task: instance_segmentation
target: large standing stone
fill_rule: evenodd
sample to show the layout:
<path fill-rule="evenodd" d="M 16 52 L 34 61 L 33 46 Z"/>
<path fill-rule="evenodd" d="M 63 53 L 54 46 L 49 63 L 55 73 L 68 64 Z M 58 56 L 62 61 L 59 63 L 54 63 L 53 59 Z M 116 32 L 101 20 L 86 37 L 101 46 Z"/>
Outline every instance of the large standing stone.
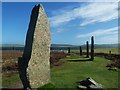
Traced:
<path fill-rule="evenodd" d="M 33 88 L 37 88 L 43 85 L 48 83 L 50 80 L 50 66 L 49 62 L 50 54 L 50 31 L 49 22 L 47 17 L 44 11 L 44 9 L 42 5 L 38 5 L 34 7 L 32 11 L 30 22 L 26 38 L 26 42 L 24 52 L 22 59 L 19 60 L 19 65 L 20 77 L 22 81 L 24 88 L 30 87 Z"/>

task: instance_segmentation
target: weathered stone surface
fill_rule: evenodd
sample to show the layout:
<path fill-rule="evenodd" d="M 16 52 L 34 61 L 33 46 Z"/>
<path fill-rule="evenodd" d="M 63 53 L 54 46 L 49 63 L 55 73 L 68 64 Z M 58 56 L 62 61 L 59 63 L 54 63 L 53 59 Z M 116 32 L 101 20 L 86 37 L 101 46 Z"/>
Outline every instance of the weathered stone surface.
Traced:
<path fill-rule="evenodd" d="M 28 30 L 26 39 L 26 43 L 23 56 L 22 59 L 23 60 L 22 63 L 22 67 L 24 67 L 25 68 L 20 68 L 20 76 L 24 86 L 24 88 L 26 88 L 30 86 L 32 88 L 37 88 L 45 84 L 49 83 L 50 79 L 50 66 L 49 62 L 50 54 L 50 31 L 49 22 L 47 17 L 45 13 L 42 5 L 37 5 L 39 6 L 35 6 L 32 11 L 31 18 Z M 21 64 L 18 65 L 21 67 Z M 20 63 L 20 60 L 19 61 Z M 27 83 L 29 84 L 26 84 Z"/>
<path fill-rule="evenodd" d="M 80 83 L 80 85 L 78 85 L 78 88 L 87 89 L 85 88 L 90 89 L 95 89 L 100 90 L 98 89 L 103 89 L 103 86 L 100 84 L 96 82 L 90 77 L 90 78 L 85 79 L 87 80 L 82 80 L 77 83 Z"/>

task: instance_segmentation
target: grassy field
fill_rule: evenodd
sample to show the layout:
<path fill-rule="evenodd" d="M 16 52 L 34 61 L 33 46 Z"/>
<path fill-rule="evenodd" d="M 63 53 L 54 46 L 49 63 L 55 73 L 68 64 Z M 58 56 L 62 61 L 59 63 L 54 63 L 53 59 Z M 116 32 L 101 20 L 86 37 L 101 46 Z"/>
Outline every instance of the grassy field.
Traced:
<path fill-rule="evenodd" d="M 2 73 L 2 87 L 5 88 L 10 88 L 10 87 L 15 85 L 20 82 L 21 82 L 19 76 L 18 72 L 10 72 L 8 73 Z"/>
<path fill-rule="evenodd" d="M 84 61 L 90 58 L 84 58 L 84 56 L 80 57 L 73 53 L 72 55 L 65 58 L 61 59 L 62 64 L 58 66 L 53 66 L 51 69 L 51 83 L 47 85 L 43 86 L 43 88 L 75 88 L 77 87 L 77 83 L 75 82 L 88 78 L 86 77 L 91 77 L 97 82 L 103 85 L 103 87 L 108 88 L 117 88 L 118 86 L 118 71 L 111 71 L 107 70 L 106 65 L 109 63 L 111 63 L 111 61 L 101 57 L 95 57 L 95 60 L 93 61 Z M 18 84 L 20 81 L 18 74 L 18 72 L 14 72 L 16 73 L 3 73 L 2 81 L 3 87 L 10 87 Z M 83 60 L 79 62 L 71 62 L 67 60 Z"/>
<path fill-rule="evenodd" d="M 51 68 L 51 78 L 52 82 L 50 83 L 53 85 L 44 86 L 46 87 L 63 88 L 76 88 L 77 86 L 76 82 L 87 78 L 87 77 L 91 77 L 97 82 L 103 85 L 104 88 L 117 88 L 118 86 L 118 72 L 114 71 L 111 71 L 107 70 L 106 65 L 112 61 L 110 61 L 108 60 L 103 58 L 97 57 L 96 56 L 94 61 L 88 61 L 74 62 L 70 62 L 66 60 L 86 60 L 88 60 L 82 57 L 81 59 L 80 58 L 76 56 L 74 57 L 68 57 L 61 60 L 64 62 L 61 66 Z"/>
<path fill-rule="evenodd" d="M 118 49 L 119 48 L 98 48 L 94 49 L 95 53 L 109 53 L 110 50 L 112 54 L 119 54 Z M 74 52 L 72 53 L 77 52 L 79 53 L 79 50 L 71 50 L 71 52 Z M 83 49 L 83 52 L 86 52 L 86 49 Z M 90 50 L 89 51 L 90 53 Z"/>
<path fill-rule="evenodd" d="M 112 54 L 118 54 L 118 48 L 97 48 L 96 50 L 95 48 L 95 53 L 109 53 L 110 50 Z"/>

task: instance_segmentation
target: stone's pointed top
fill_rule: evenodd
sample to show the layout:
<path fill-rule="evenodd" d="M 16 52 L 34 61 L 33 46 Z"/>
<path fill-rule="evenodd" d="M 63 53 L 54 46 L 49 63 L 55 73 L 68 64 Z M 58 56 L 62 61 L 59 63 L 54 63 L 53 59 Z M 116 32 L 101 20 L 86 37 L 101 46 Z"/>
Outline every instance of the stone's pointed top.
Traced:
<path fill-rule="evenodd" d="M 42 4 L 38 4 L 40 5 L 39 9 L 40 7 L 43 11 L 44 9 Z"/>
<path fill-rule="evenodd" d="M 40 4 L 38 4 L 34 6 L 40 7 Z"/>
<path fill-rule="evenodd" d="M 39 6 L 42 7 L 42 4 L 38 4 L 35 6 Z"/>
<path fill-rule="evenodd" d="M 35 5 L 35 7 L 43 8 L 43 5 L 42 4 L 39 4 Z"/>
<path fill-rule="evenodd" d="M 32 10 L 33 11 L 38 7 L 35 5 Z"/>
<path fill-rule="evenodd" d="M 41 5 L 40 3 L 40 7 L 43 7 L 42 3 Z"/>
<path fill-rule="evenodd" d="M 36 5 L 35 5 L 33 9 L 38 9 L 37 8 L 44 11 L 43 5 L 42 4 L 38 4 Z M 35 10 L 33 10 L 33 11 L 34 11 Z"/>
<path fill-rule="evenodd" d="M 32 10 L 32 12 L 36 11 L 35 12 L 39 10 L 42 11 L 44 11 L 44 9 L 42 5 L 43 4 L 37 4 L 37 6 L 36 4 Z"/>

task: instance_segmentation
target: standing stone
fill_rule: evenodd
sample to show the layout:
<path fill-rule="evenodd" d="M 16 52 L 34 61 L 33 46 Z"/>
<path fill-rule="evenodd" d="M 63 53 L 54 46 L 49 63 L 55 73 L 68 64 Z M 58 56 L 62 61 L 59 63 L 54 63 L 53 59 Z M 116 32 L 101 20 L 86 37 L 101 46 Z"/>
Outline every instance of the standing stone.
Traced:
<path fill-rule="evenodd" d="M 49 22 L 44 10 L 43 6 L 40 4 L 36 6 L 35 6 L 32 11 L 31 17 L 27 34 L 26 38 L 26 42 L 24 52 L 22 59 L 19 60 L 19 69 L 20 77 L 22 81 L 24 88 L 37 88 L 46 84 L 50 82 L 50 65 L 49 61 L 50 55 L 50 31 Z"/>
<path fill-rule="evenodd" d="M 91 60 L 94 60 L 94 37 L 92 35 L 91 40 Z"/>
<path fill-rule="evenodd" d="M 89 44 L 87 40 L 86 45 L 86 50 L 87 52 L 86 55 L 87 53 L 86 57 L 89 58 Z"/>
<path fill-rule="evenodd" d="M 70 55 L 70 47 L 68 47 L 68 52 Z"/>
<path fill-rule="evenodd" d="M 82 47 L 80 45 L 80 57 L 82 54 Z"/>

